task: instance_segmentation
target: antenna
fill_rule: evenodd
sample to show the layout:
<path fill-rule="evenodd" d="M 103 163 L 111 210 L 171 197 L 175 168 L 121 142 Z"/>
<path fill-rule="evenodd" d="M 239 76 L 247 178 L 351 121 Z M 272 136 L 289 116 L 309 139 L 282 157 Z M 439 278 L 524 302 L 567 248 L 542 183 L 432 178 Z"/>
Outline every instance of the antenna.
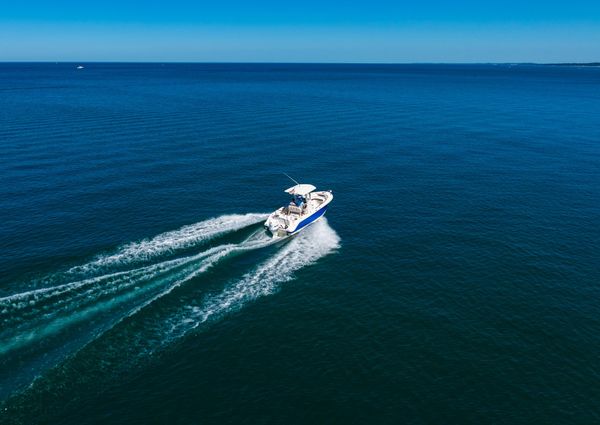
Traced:
<path fill-rule="evenodd" d="M 299 183 L 287 174 L 286 173 L 282 173 L 285 175 L 297 185 L 299 185 Z"/>

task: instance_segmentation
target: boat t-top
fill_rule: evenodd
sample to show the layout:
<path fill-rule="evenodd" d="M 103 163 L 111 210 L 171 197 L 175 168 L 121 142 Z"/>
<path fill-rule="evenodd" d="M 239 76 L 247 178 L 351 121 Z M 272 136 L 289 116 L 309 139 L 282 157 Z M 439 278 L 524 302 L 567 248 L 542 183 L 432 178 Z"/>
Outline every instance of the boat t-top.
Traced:
<path fill-rule="evenodd" d="M 332 190 L 322 191 L 315 191 L 316 187 L 310 184 L 301 184 L 294 181 L 297 184 L 284 191 L 293 197 L 289 204 L 282 207 L 270 214 L 264 225 L 267 230 L 274 238 L 286 237 L 298 232 L 314 222 L 323 216 L 333 198 Z"/>

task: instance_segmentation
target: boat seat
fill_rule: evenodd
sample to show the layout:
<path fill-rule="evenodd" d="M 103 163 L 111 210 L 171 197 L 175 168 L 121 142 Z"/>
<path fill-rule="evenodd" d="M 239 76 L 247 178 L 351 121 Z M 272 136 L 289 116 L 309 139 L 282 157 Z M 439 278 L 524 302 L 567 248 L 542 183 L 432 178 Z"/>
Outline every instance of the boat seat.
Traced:
<path fill-rule="evenodd" d="M 288 208 L 289 212 L 293 214 L 298 214 L 299 216 L 302 212 L 302 210 L 301 208 L 294 205 L 289 205 Z"/>

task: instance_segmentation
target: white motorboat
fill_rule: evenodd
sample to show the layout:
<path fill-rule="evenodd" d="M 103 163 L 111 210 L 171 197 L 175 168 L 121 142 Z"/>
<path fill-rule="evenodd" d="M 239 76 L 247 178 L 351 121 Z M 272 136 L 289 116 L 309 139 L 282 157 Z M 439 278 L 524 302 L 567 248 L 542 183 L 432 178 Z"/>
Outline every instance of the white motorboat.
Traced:
<path fill-rule="evenodd" d="M 270 214 L 264 225 L 267 230 L 274 238 L 287 237 L 300 231 L 316 221 L 324 215 L 333 198 L 332 190 L 322 191 L 315 191 L 316 187 L 310 184 L 300 184 L 296 182 L 296 185 L 284 191 L 293 197 L 289 204 L 278 209 Z"/>

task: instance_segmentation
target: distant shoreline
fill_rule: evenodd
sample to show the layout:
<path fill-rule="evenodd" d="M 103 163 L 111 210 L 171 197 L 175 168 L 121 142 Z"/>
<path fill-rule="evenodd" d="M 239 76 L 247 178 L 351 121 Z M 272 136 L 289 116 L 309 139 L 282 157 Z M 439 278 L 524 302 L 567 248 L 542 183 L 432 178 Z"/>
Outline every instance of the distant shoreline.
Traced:
<path fill-rule="evenodd" d="M 600 62 L 590 62 L 588 63 L 552 63 L 546 64 L 544 65 L 555 66 L 567 66 L 588 67 L 600 67 Z"/>

